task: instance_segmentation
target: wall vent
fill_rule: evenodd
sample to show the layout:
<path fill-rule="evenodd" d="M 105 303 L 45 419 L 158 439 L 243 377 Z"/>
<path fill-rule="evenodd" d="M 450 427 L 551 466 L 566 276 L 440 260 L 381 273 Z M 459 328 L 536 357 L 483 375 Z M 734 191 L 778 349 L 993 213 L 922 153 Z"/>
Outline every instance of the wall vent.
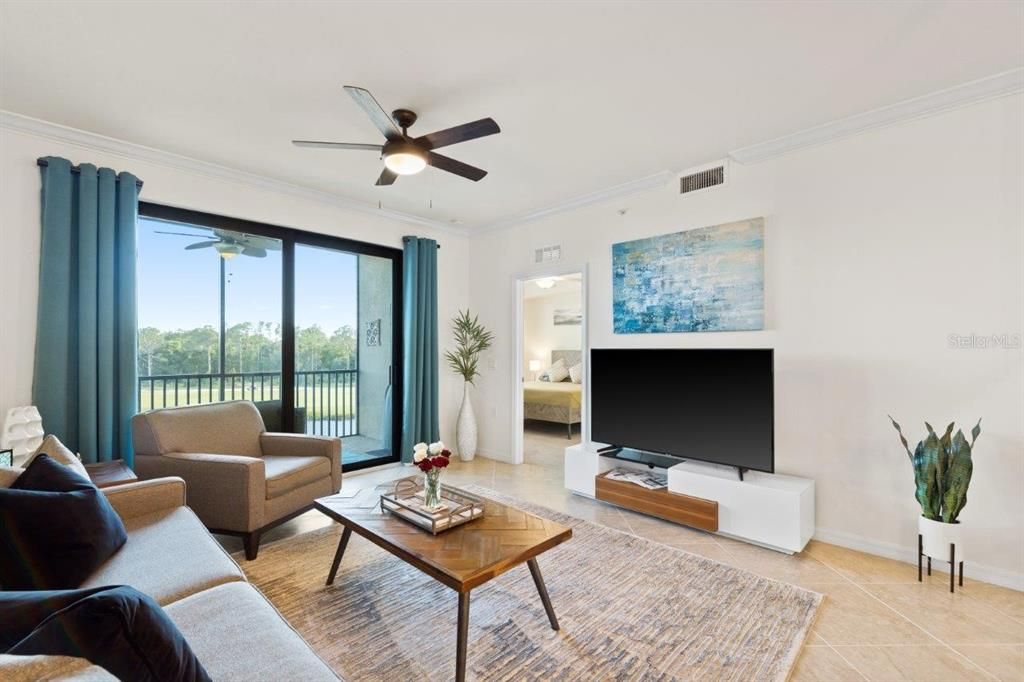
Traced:
<path fill-rule="evenodd" d="M 717 186 L 725 183 L 725 169 L 724 165 L 719 165 L 680 177 L 680 194 L 684 194 Z"/>
<path fill-rule="evenodd" d="M 560 260 L 561 256 L 561 245 L 553 245 L 539 248 L 535 250 L 535 263 L 549 263 Z"/>

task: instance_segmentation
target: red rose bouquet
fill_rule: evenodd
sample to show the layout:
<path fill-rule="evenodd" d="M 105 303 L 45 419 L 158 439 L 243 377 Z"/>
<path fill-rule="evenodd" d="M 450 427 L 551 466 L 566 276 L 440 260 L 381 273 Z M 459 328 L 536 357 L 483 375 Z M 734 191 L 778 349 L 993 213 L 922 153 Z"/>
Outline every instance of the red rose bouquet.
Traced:
<path fill-rule="evenodd" d="M 451 453 L 441 441 L 429 444 L 419 443 L 414 446 L 413 462 L 424 474 L 424 506 L 431 511 L 439 509 L 443 506 L 441 502 L 441 496 L 440 475 L 442 470 L 447 467 L 450 461 Z"/>

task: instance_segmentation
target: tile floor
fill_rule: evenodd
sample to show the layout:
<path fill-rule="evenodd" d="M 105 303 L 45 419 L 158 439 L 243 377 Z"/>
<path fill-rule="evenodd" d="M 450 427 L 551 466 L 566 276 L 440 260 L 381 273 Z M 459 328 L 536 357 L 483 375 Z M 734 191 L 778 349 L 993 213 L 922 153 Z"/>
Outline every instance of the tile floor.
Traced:
<path fill-rule="evenodd" d="M 476 483 L 582 518 L 817 591 L 828 595 L 791 678 L 798 681 L 881 680 L 885 681 L 1024 680 L 1024 593 L 971 580 L 968 563 L 964 587 L 953 594 L 948 593 L 948 576 L 939 568 L 932 577 L 918 584 L 914 566 L 814 541 L 801 555 L 788 556 L 630 512 L 568 493 L 562 486 L 561 452 L 567 443 L 564 431 L 554 430 L 550 433 L 527 431 L 525 464 L 516 466 L 479 458 L 470 463 L 454 462 L 444 478 L 452 484 Z M 327 525 L 328 519 L 312 511 L 268 533 L 263 542 L 270 542 Z M 344 487 L 362 487 L 401 476 L 410 470 L 395 467 L 344 477 Z M 240 541 L 234 538 L 221 539 L 231 552 L 240 549 Z"/>

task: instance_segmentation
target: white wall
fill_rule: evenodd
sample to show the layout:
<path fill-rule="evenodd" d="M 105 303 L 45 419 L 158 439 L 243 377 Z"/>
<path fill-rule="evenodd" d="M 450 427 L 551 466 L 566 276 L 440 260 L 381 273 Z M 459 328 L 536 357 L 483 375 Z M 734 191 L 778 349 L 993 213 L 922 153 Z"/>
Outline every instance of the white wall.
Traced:
<path fill-rule="evenodd" d="M 591 347 L 774 347 L 776 351 L 776 470 L 816 479 L 818 538 L 903 559 L 915 557 L 917 511 L 911 467 L 885 415 L 892 414 L 916 437 L 924 434 L 923 420 L 943 425 L 955 418 L 967 429 L 984 416 L 969 501 L 961 517 L 970 528 L 966 574 L 1024 588 L 1024 359 L 1021 349 L 954 349 L 949 342 L 950 334 L 1022 334 L 1022 225 L 1023 96 L 1016 95 L 873 131 L 750 166 L 732 165 L 728 186 L 682 197 L 676 185 L 476 237 L 470 243 L 472 307 L 496 334 L 496 366 L 477 381 L 481 423 L 481 453 L 511 462 L 512 365 L 514 349 L 514 278 L 533 271 L 533 248 L 561 243 L 564 267 L 589 265 L 588 334 Z M 758 216 L 766 217 L 766 328 L 765 332 L 619 335 L 612 333 L 610 247 L 615 242 Z"/>
<path fill-rule="evenodd" d="M 525 298 L 523 302 L 524 337 L 524 368 L 528 368 L 528 360 L 540 360 L 545 367 L 551 363 L 551 350 L 580 350 L 582 340 L 582 327 L 573 325 L 555 325 L 553 321 L 555 309 L 564 309 L 579 310 L 582 306 L 582 295 L 578 288 L 573 292 L 555 292 L 547 295 Z"/>
<path fill-rule="evenodd" d="M 341 208 L 332 204 L 275 191 L 259 184 L 226 180 L 150 160 L 124 156 L 7 129 L 0 130 L 0 307 L 0 417 L 10 406 L 30 404 L 37 305 L 40 216 L 40 174 L 36 164 L 37 157 L 48 155 L 62 156 L 76 163 L 87 162 L 132 172 L 143 180 L 142 200 L 323 233 L 401 248 L 401 236 L 411 234 L 434 238 L 442 245 L 438 258 L 439 341 L 442 349 L 451 346 L 450 330 L 445 322 L 467 305 L 467 240 L 464 236 Z M 441 430 L 443 439 L 454 443 L 454 423 L 462 384 L 449 372 L 441 371 Z"/>

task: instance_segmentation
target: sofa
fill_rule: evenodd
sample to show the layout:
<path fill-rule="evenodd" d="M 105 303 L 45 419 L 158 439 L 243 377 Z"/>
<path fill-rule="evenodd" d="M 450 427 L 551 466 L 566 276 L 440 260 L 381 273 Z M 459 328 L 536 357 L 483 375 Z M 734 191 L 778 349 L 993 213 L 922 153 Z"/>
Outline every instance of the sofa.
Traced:
<path fill-rule="evenodd" d="M 181 478 L 163 478 L 110 487 L 102 490 L 125 524 L 128 541 L 81 586 L 86 587 L 122 584 L 132 586 L 154 598 L 178 627 L 213 680 L 339 680 L 338 676 L 319 658 L 275 608 L 246 578 L 238 564 L 227 554 L 185 502 L 186 484 Z M 22 681 L 47 679 L 113 680 L 112 675 L 83 659 L 73 657 L 0 655 L 0 680 Z"/>
<path fill-rule="evenodd" d="M 341 439 L 333 437 L 267 432 L 259 410 L 251 401 L 230 401 L 205 405 L 160 409 L 136 415 L 132 420 L 132 435 L 135 454 L 134 470 L 142 480 L 176 475 L 188 483 L 189 505 L 212 532 L 243 537 L 246 559 L 255 560 L 262 533 L 310 509 L 317 498 L 338 492 L 341 486 Z"/>

